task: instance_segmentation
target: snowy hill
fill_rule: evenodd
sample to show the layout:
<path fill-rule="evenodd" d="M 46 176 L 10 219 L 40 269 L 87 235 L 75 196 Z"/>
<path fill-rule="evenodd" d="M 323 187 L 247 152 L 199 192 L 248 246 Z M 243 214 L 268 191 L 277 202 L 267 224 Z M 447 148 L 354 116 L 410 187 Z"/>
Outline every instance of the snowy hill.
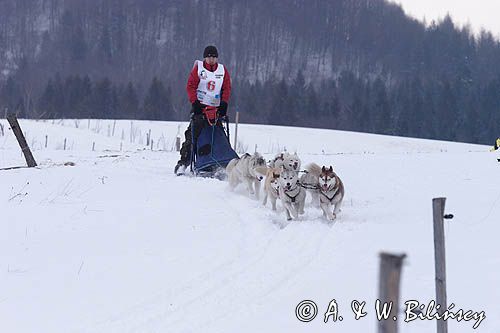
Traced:
<path fill-rule="evenodd" d="M 407 254 L 402 276 L 401 302 L 414 299 L 426 304 L 434 298 L 434 262 L 431 199 L 440 196 L 447 197 L 446 211 L 456 216 L 446 226 L 448 304 L 455 303 L 457 309 L 485 311 L 487 317 L 476 330 L 471 329 L 475 321 L 449 321 L 449 332 L 499 332 L 500 246 L 498 242 L 500 206 L 499 167 L 494 155 L 484 146 L 326 130 L 249 125 L 239 127 L 239 149 L 252 152 L 256 149 L 269 159 L 284 148 L 301 156 L 304 165 L 310 162 L 334 166 L 345 184 L 346 192 L 345 204 L 337 222 L 331 226 L 322 219 L 320 210 L 307 205 L 305 216 L 280 230 L 285 215 L 280 205 L 277 213 L 248 197 L 242 187 L 230 194 L 224 181 L 173 176 L 172 170 L 179 156 L 173 149 L 178 132 L 183 134 L 186 124 L 169 122 L 72 120 L 40 122 L 21 120 L 21 125 L 40 167 L 0 171 L 0 326 L 3 332 L 329 332 L 375 332 L 377 323 L 374 308 L 378 293 L 378 252 L 385 251 Z M 1 120 L 6 134 L 0 137 L 0 168 L 25 165 L 16 141 L 5 120 Z M 314 300 L 320 309 L 317 318 L 308 324 L 295 318 L 295 308 L 300 301 Z M 401 313 L 400 332 L 435 332 L 436 321 L 420 320 L 404 323 Z M 344 321 L 323 323 L 323 316 L 331 299 L 336 299 Z M 351 300 L 367 301 L 366 317 L 356 321 L 350 308 Z M 146 148 L 146 134 L 150 131 L 153 144 Z M 75 166 L 63 166 L 67 162 L 74 162 Z"/>

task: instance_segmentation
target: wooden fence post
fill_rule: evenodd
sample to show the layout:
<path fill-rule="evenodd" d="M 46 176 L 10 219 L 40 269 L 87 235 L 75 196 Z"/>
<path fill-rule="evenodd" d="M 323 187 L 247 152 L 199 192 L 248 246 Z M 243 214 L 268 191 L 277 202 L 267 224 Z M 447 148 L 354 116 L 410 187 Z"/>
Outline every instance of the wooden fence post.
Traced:
<path fill-rule="evenodd" d="M 238 132 L 239 116 L 239 112 L 240 111 L 236 112 L 235 125 L 235 129 L 234 142 L 233 149 L 237 150 L 237 138 Z"/>
<path fill-rule="evenodd" d="M 18 122 L 17 118 L 15 114 L 8 114 L 7 119 L 14 133 L 24 155 L 27 163 L 28 167 L 35 167 L 38 165 L 37 164 L 33 156 L 24 136 Z"/>
<path fill-rule="evenodd" d="M 397 321 L 393 319 L 393 318 L 398 316 L 399 306 L 399 294 L 400 286 L 401 268 L 406 254 L 397 255 L 386 253 L 380 253 L 379 292 L 379 298 L 382 309 L 385 302 L 386 303 L 392 302 L 392 307 L 388 320 L 383 319 L 378 321 L 378 333 L 397 333 L 398 331 Z"/>
<path fill-rule="evenodd" d="M 130 143 L 136 142 L 135 141 L 135 137 L 133 141 L 133 121 L 131 121 L 130 124 Z"/>
<path fill-rule="evenodd" d="M 441 306 L 437 311 L 441 315 L 447 308 L 446 281 L 446 262 L 445 249 L 444 226 L 444 213 L 446 198 L 433 198 L 433 214 L 434 236 L 435 260 L 435 272 L 436 294 L 436 304 Z M 437 320 L 437 333 L 447 333 L 447 321 L 443 320 Z"/>
<path fill-rule="evenodd" d="M 176 138 L 176 151 L 179 152 L 181 147 L 181 139 L 178 135 Z"/>

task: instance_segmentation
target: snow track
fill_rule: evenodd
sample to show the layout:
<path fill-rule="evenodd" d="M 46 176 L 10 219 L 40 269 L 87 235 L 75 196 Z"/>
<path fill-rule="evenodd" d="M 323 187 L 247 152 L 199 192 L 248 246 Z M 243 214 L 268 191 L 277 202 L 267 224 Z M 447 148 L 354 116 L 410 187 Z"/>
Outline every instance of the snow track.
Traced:
<path fill-rule="evenodd" d="M 297 221 L 287 222 L 280 202 L 276 213 L 255 199 L 248 197 L 241 186 L 232 194 L 224 181 L 174 176 L 172 172 L 178 157 L 176 152 L 145 149 L 126 129 L 145 134 L 152 128 L 153 141 L 163 136 L 166 148 L 174 141 L 179 123 L 116 121 L 116 133 L 123 134 L 127 142 L 98 133 L 98 128 L 112 128 L 114 121 L 95 123 L 68 121 L 58 123 L 21 121 L 29 142 L 41 143 L 46 134 L 54 145 L 46 149 L 37 144 L 34 153 L 40 168 L 0 171 L 0 328 L 6 332 L 73 332 L 77 333 L 112 332 L 330 332 L 335 330 L 345 332 L 373 331 L 376 323 L 373 305 L 377 296 L 379 251 L 404 252 L 409 256 L 403 269 L 401 298 L 427 302 L 434 297 L 434 279 L 431 199 L 440 195 L 448 198 L 446 211 L 456 216 L 446 227 L 449 303 L 453 302 L 460 308 L 486 312 L 487 318 L 475 332 L 495 333 L 500 324 L 498 309 L 500 271 L 491 268 L 499 265 L 500 244 L 495 240 L 499 232 L 500 194 L 496 175 L 499 166 L 488 147 L 335 131 L 243 125 L 239 132 L 240 139 L 249 147 L 259 146 L 267 159 L 277 153 L 268 149 L 286 141 L 290 151 L 297 150 L 305 165 L 309 162 L 334 166 L 345 184 L 346 194 L 342 211 L 334 225 L 325 221 L 320 210 L 311 206 L 307 197 L 306 214 Z M 23 160 L 12 136 L 0 138 L 0 167 L 23 165 Z M 318 317 L 311 323 L 302 323 L 295 318 L 295 306 L 304 299 L 315 300 L 319 309 Z M 333 297 L 338 301 L 344 322 L 324 324 L 322 316 Z M 428 332 L 435 329 L 435 321 L 417 321 L 399 326 L 406 333 Z M 367 302 L 367 319 L 356 321 L 350 311 L 350 302 L 355 299 Z M 473 332 L 471 322 L 449 322 L 450 332 Z M 64 137 L 72 138 L 73 149 L 65 151 L 58 148 Z M 93 141 L 99 148 L 92 152 Z M 70 160 L 75 166 L 63 166 Z"/>
<path fill-rule="evenodd" d="M 181 285 L 163 291 L 153 299 L 146 300 L 125 313 L 114 316 L 112 320 L 87 330 L 91 332 L 124 332 L 189 331 L 198 332 L 219 322 L 224 321 L 227 316 L 233 316 L 250 308 L 281 288 L 286 288 L 288 280 L 296 278 L 316 258 L 326 233 L 318 231 L 305 242 L 294 231 L 287 234 L 275 232 L 267 241 L 262 248 L 245 248 L 246 256 L 236 255 L 230 260 L 194 278 L 183 281 Z"/>

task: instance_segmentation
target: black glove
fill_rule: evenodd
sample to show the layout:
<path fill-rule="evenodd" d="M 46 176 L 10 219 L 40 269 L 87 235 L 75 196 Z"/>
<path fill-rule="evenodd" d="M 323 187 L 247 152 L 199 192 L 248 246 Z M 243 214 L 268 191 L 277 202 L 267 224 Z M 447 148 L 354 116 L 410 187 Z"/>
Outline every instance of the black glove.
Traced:
<path fill-rule="evenodd" d="M 192 111 L 195 115 L 199 115 L 202 114 L 202 109 L 203 107 L 199 100 L 197 100 L 193 103 L 192 104 Z"/>
<path fill-rule="evenodd" d="M 222 101 L 221 100 L 220 105 L 218 108 L 218 112 L 221 117 L 223 117 L 227 115 L 228 102 Z"/>

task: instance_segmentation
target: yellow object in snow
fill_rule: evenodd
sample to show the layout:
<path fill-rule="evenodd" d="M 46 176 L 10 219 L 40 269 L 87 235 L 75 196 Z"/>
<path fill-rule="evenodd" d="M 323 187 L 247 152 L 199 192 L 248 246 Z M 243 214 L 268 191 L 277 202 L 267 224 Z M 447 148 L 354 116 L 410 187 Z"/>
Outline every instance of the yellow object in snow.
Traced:
<path fill-rule="evenodd" d="M 500 147 L 500 138 L 498 138 L 495 143 L 494 147 L 491 149 L 490 150 L 490 151 L 494 151 L 499 149 Z"/>

